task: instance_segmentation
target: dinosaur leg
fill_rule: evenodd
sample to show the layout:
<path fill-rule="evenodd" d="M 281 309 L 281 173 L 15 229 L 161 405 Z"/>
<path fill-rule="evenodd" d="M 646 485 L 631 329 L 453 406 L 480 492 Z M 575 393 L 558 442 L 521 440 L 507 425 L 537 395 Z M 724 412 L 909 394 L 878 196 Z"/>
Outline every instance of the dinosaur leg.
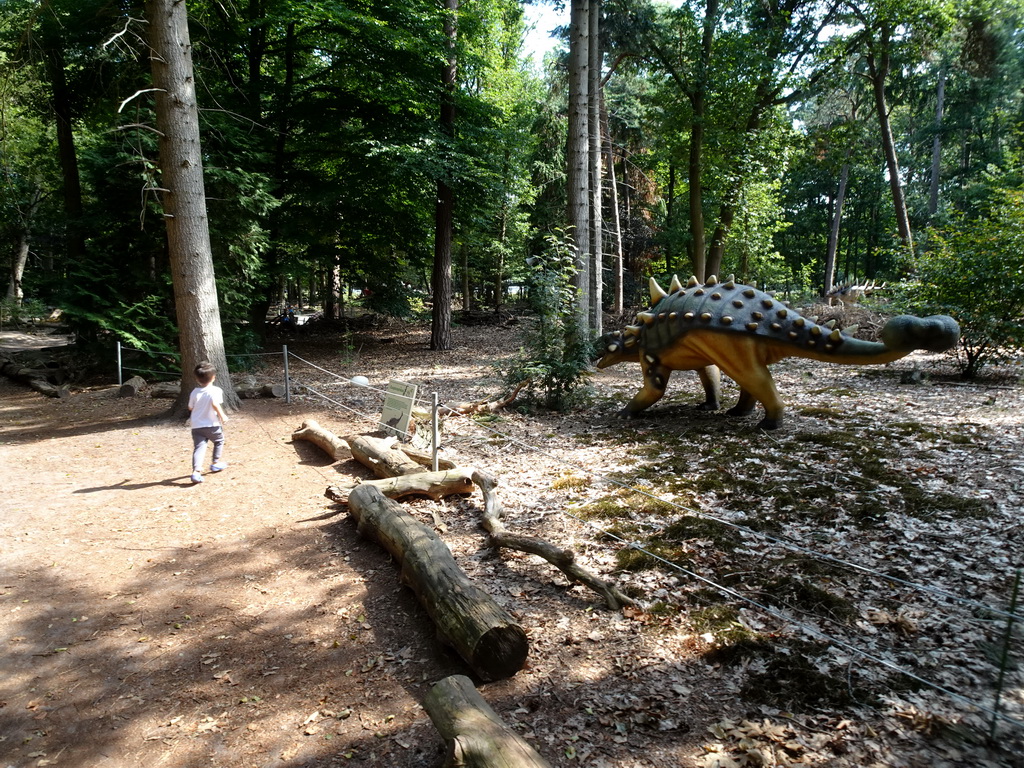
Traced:
<path fill-rule="evenodd" d="M 627 417 L 634 417 L 652 405 L 663 397 L 671 371 L 672 370 L 665 367 L 655 358 L 651 356 L 643 355 L 641 362 L 644 383 L 643 387 L 625 407 L 621 410 L 619 415 Z"/>
<path fill-rule="evenodd" d="M 748 414 L 753 411 L 756 405 L 756 398 L 749 392 L 745 389 L 741 389 L 737 404 L 726 412 L 728 416 L 740 416 Z"/>
<path fill-rule="evenodd" d="M 743 365 L 737 365 L 734 371 L 731 366 L 722 365 L 722 369 L 741 386 L 740 402 L 728 412 L 733 415 L 750 412 L 755 400 L 760 402 L 765 410 L 765 416 L 757 427 L 767 430 L 776 429 L 783 423 L 784 406 L 768 367 L 751 356 Z"/>
<path fill-rule="evenodd" d="M 716 411 L 720 408 L 721 390 L 720 372 L 717 366 L 709 365 L 708 366 L 698 369 L 697 373 L 703 386 L 706 398 L 705 402 L 696 407 L 700 410 Z"/>

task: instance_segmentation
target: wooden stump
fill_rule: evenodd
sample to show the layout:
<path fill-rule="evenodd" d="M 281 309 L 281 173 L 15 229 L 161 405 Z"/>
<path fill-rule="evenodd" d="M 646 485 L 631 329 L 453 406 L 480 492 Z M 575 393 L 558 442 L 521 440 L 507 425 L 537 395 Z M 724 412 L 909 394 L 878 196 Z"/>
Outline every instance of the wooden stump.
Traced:
<path fill-rule="evenodd" d="M 146 382 L 141 376 L 133 376 L 122 384 L 119 389 L 118 396 L 122 398 L 127 397 L 134 397 L 146 387 Z"/>
<path fill-rule="evenodd" d="M 177 382 L 160 382 L 151 386 L 149 391 L 150 397 L 154 398 L 173 399 L 177 398 L 180 392 L 180 384 Z"/>
<path fill-rule="evenodd" d="M 436 683 L 425 698 L 424 707 L 438 731 L 449 745 L 444 768 L 551 768 L 549 764 L 520 736 L 508 728 L 475 688 L 469 678 L 455 674 Z"/>
<path fill-rule="evenodd" d="M 489 681 L 510 677 L 524 666 L 528 652 L 528 639 L 521 626 L 485 592 L 474 584 L 455 562 L 449 549 L 432 530 L 404 511 L 401 505 L 384 497 L 379 489 L 367 483 L 354 488 L 348 499 L 349 512 L 357 522 L 360 534 L 378 541 L 401 566 L 402 579 L 414 592 L 436 625 L 440 638 L 455 650 L 481 679 Z"/>
<path fill-rule="evenodd" d="M 268 384 L 261 386 L 253 386 L 237 389 L 236 394 L 243 399 L 274 398 L 280 398 L 285 396 L 286 392 L 284 385 L 280 384 Z"/>
<path fill-rule="evenodd" d="M 292 433 L 292 440 L 302 440 L 311 442 L 325 452 L 335 461 L 351 458 L 352 454 L 344 440 L 324 428 L 316 420 L 308 420 L 303 422 L 301 428 Z"/>

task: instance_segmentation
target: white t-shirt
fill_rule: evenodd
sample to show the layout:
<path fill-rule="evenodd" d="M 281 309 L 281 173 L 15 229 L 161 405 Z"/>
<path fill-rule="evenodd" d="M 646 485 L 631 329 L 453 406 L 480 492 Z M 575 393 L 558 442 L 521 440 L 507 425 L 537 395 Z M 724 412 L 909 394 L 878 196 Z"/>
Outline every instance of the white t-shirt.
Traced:
<path fill-rule="evenodd" d="M 213 404 L 219 406 L 223 404 L 223 389 L 211 384 L 204 387 L 195 388 L 190 394 L 189 405 L 191 412 L 191 425 L 193 429 L 200 428 L 222 426 Z"/>

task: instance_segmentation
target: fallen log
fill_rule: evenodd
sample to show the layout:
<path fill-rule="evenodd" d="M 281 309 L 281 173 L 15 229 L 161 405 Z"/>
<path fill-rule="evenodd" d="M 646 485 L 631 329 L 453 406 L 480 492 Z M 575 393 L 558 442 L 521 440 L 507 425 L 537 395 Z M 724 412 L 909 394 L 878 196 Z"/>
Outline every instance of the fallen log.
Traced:
<path fill-rule="evenodd" d="M 424 467 L 412 459 L 408 455 L 395 445 L 395 438 L 384 439 L 363 435 L 362 436 L 346 438 L 353 457 L 371 469 L 378 477 L 383 478 L 419 473 L 425 471 Z"/>
<path fill-rule="evenodd" d="M 473 477 L 473 468 L 456 468 L 448 470 L 440 470 L 436 472 L 424 472 L 374 480 L 363 481 L 360 485 L 373 485 L 387 498 L 398 499 L 413 495 L 426 496 L 436 501 L 445 496 L 473 493 L 474 489 Z M 344 488 L 340 486 L 329 486 L 324 495 L 337 503 L 347 503 L 353 488 Z"/>
<path fill-rule="evenodd" d="M 283 384 L 267 384 L 260 386 L 253 386 L 236 389 L 236 394 L 243 399 L 280 398 L 286 396 L 286 390 Z"/>
<path fill-rule="evenodd" d="M 149 390 L 150 397 L 154 398 L 171 399 L 176 399 L 180 392 L 180 384 L 177 382 L 159 382 L 152 385 Z"/>
<path fill-rule="evenodd" d="M 508 531 L 500 520 L 504 515 L 502 506 L 495 490 L 498 484 L 497 478 L 482 470 L 474 470 L 472 480 L 480 487 L 484 497 L 483 524 L 489 535 L 491 546 L 503 547 L 539 556 L 558 568 L 572 581 L 579 582 L 603 596 L 609 609 L 618 610 L 625 605 L 636 605 L 635 601 L 624 594 L 616 587 L 575 562 L 575 554 L 570 550 L 560 548 L 542 539 L 514 534 Z"/>
<path fill-rule="evenodd" d="M 122 398 L 127 397 L 134 397 L 146 387 L 146 381 L 140 376 L 133 376 L 122 384 L 119 389 L 118 396 Z"/>
<path fill-rule="evenodd" d="M 304 440 L 312 443 L 322 450 L 335 461 L 352 458 L 352 453 L 343 439 L 323 427 L 316 420 L 307 420 L 302 423 L 301 428 L 293 432 L 291 440 Z"/>
<path fill-rule="evenodd" d="M 447 742 L 448 749 L 443 768 L 549 768 L 550 764 L 539 755 L 528 742 L 506 726 L 465 675 L 454 675 L 437 682 L 428 693 L 423 704 L 435 727 Z"/>
<path fill-rule="evenodd" d="M 0 366 L 0 374 L 17 382 L 28 386 L 35 391 L 48 397 L 64 399 L 70 396 L 70 391 L 66 385 L 54 385 L 47 379 L 53 372 L 47 369 L 42 369 L 25 367 L 13 360 L 4 357 L 4 361 Z"/>
<path fill-rule="evenodd" d="M 349 513 L 356 520 L 359 533 L 380 543 L 400 565 L 402 581 L 411 588 L 437 627 L 439 637 L 456 651 L 481 679 L 490 681 L 510 677 L 524 666 L 528 652 L 528 640 L 525 632 L 509 613 L 495 602 L 492 597 L 475 585 L 456 563 L 449 549 L 432 530 L 404 511 L 400 504 L 384 497 L 379 489 L 368 483 L 355 488 L 348 498 Z"/>
<path fill-rule="evenodd" d="M 514 401 L 522 389 L 529 384 L 530 380 L 518 383 L 510 393 L 496 400 L 464 401 L 451 401 L 440 406 L 438 410 L 439 415 L 442 419 L 454 414 L 459 415 L 470 415 L 478 413 L 493 413 L 505 407 Z M 413 412 L 414 416 L 423 420 L 430 419 L 431 411 L 417 407 Z"/>

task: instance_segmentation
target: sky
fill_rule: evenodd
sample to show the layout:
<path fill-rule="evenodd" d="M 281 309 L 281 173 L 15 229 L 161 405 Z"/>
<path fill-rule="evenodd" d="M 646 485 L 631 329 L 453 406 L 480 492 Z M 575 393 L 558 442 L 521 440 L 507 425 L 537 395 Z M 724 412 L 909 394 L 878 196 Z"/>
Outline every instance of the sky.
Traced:
<path fill-rule="evenodd" d="M 535 28 L 527 34 L 525 41 L 525 51 L 533 61 L 536 68 L 541 71 L 544 54 L 557 45 L 558 41 L 550 37 L 550 33 L 555 27 L 568 25 L 569 17 L 569 10 L 567 2 L 564 8 L 560 9 L 549 4 L 534 4 L 525 6 L 527 23 Z"/>

